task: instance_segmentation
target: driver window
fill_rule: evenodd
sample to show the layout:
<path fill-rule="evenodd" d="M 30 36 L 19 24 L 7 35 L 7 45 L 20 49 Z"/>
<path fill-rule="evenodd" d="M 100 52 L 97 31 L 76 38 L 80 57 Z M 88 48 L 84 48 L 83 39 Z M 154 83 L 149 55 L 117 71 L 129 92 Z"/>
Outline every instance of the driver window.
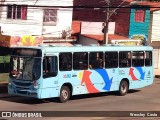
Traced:
<path fill-rule="evenodd" d="M 55 77 L 57 74 L 57 66 L 58 68 L 57 63 L 57 57 L 55 56 L 45 56 L 43 59 L 43 76 L 44 78 L 49 77 Z"/>

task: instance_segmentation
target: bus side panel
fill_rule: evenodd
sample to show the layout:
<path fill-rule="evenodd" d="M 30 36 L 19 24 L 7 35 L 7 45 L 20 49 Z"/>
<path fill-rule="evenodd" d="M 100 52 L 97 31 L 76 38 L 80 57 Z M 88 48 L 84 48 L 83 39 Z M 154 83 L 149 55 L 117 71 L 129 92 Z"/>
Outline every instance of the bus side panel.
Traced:
<path fill-rule="evenodd" d="M 42 84 L 40 85 L 42 85 L 39 92 L 40 96 L 39 94 L 39 98 L 45 98 L 58 97 L 59 90 L 58 81 L 58 77 L 50 77 L 48 78 L 44 78 L 41 82 Z"/>
<path fill-rule="evenodd" d="M 144 70 L 143 74 L 142 73 L 141 80 L 140 87 L 144 87 L 152 84 L 154 79 L 153 72 L 154 74 L 153 67 L 153 66 L 149 67 L 145 67 Z M 144 76 L 142 75 L 144 74 Z"/>
<path fill-rule="evenodd" d="M 71 84 L 73 88 L 72 95 L 86 94 L 102 92 L 110 91 L 114 91 L 115 89 L 114 85 L 117 80 L 117 75 L 114 75 L 118 73 L 117 69 L 112 69 L 108 70 L 102 69 L 96 69 L 92 70 L 81 70 L 77 71 L 63 72 L 59 72 L 59 86 L 60 88 L 63 84 L 67 83 Z"/>
<path fill-rule="evenodd" d="M 132 67 L 130 68 L 119 68 L 119 76 L 118 78 L 120 81 L 125 78 L 129 80 L 129 89 L 135 89 L 144 87 L 152 84 L 153 82 L 153 67 Z M 117 86 L 118 88 L 119 86 L 119 85 Z M 120 84 L 120 82 L 118 83 Z"/>
<path fill-rule="evenodd" d="M 138 79 L 139 73 L 138 75 L 137 71 L 133 70 L 135 69 L 131 67 L 132 68 L 119 68 L 119 72 L 118 79 L 119 81 L 117 85 L 118 85 L 117 88 L 119 89 L 120 82 L 124 79 L 127 79 L 129 82 L 129 89 L 135 89 L 140 87 Z"/>
<path fill-rule="evenodd" d="M 114 85 L 117 80 L 117 75 L 115 75 L 118 71 L 115 70 L 117 69 L 104 70 L 106 69 L 93 69 L 95 70 L 91 70 L 77 71 L 72 73 L 72 75 L 68 74 L 66 74 L 60 75 L 64 77 L 70 76 L 69 82 L 72 83 L 73 89 L 73 95 L 81 94 L 85 94 L 94 93 L 110 91 L 114 91 L 115 89 Z M 67 78 L 63 80 L 63 81 L 67 82 Z M 61 78 L 62 80 L 62 77 Z"/>
<path fill-rule="evenodd" d="M 63 72 L 60 72 L 59 81 L 59 85 L 60 87 L 67 83 L 68 85 L 69 83 L 72 87 L 72 95 L 87 94 L 88 92 L 84 83 L 82 83 L 82 81 L 84 70 L 74 70 L 76 71 L 71 71 L 65 72 L 67 71 Z"/>
<path fill-rule="evenodd" d="M 85 71 L 84 70 L 83 76 L 84 76 L 82 80 L 82 82 L 86 85 L 88 92 L 88 93 L 92 93 L 92 91 L 90 90 L 92 86 L 93 92 L 102 92 L 113 91 L 115 89 L 114 86 L 114 82 L 117 80 L 116 71 L 115 69 L 93 69 L 95 70 Z M 86 77 L 85 73 L 86 75 L 88 71 L 89 75 L 88 77 Z M 91 85 L 88 85 L 89 81 L 91 81 Z M 94 91 L 94 87 L 98 90 L 96 91 L 95 89 Z"/>
<path fill-rule="evenodd" d="M 44 88 L 40 90 L 40 94 L 39 97 L 38 95 L 39 99 L 47 98 L 58 97 L 58 94 L 59 88 L 55 87 L 57 88 L 49 87 L 51 88 Z"/>

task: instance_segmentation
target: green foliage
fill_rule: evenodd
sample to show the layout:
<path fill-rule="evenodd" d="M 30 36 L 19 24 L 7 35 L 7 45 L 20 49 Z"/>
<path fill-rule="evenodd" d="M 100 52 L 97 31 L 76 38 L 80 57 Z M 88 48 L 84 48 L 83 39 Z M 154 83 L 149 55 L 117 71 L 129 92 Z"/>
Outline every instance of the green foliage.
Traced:
<path fill-rule="evenodd" d="M 10 61 L 10 56 L 0 56 L 0 63 L 9 63 Z"/>
<path fill-rule="evenodd" d="M 0 83 L 3 82 L 8 82 L 8 80 L 9 74 L 7 73 L 0 73 Z"/>
<path fill-rule="evenodd" d="M 131 39 L 138 40 L 136 39 L 140 40 L 144 39 L 144 36 L 142 35 L 134 35 L 134 37 L 133 35 Z"/>

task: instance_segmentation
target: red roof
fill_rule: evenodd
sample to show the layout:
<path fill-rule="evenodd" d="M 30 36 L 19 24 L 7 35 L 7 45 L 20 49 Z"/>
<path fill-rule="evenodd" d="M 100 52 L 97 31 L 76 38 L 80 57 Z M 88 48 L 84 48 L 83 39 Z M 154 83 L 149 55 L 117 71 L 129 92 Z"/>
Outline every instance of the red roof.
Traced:
<path fill-rule="evenodd" d="M 139 5 L 147 6 L 145 5 L 150 6 L 152 7 L 158 5 L 156 4 L 160 4 L 160 2 L 138 2 L 138 6 Z"/>
<path fill-rule="evenodd" d="M 152 11 L 156 10 L 160 10 L 160 2 L 138 2 L 137 6 L 138 5 L 145 6 L 150 6 L 150 10 Z"/>
<path fill-rule="evenodd" d="M 124 0 L 122 1 L 129 2 L 134 2 L 134 0 Z"/>
<path fill-rule="evenodd" d="M 108 37 L 109 40 L 129 40 L 129 38 L 116 34 L 109 34 Z M 95 35 L 87 34 L 83 34 L 83 36 L 93 39 L 100 41 L 103 41 L 104 36 L 102 35 Z"/>
<path fill-rule="evenodd" d="M 80 33 L 81 22 L 79 21 L 72 21 L 72 34 Z"/>

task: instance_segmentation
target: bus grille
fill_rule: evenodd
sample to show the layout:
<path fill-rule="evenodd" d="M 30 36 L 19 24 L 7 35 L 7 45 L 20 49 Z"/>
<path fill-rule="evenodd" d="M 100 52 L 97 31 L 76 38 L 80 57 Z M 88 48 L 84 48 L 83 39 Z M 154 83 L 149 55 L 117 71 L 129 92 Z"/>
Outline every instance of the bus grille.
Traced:
<path fill-rule="evenodd" d="M 13 83 L 19 86 L 31 86 L 33 84 L 31 83 L 25 83 L 13 81 Z"/>
<path fill-rule="evenodd" d="M 21 91 L 17 90 L 17 93 L 20 94 L 28 94 L 28 92 L 26 91 Z"/>

